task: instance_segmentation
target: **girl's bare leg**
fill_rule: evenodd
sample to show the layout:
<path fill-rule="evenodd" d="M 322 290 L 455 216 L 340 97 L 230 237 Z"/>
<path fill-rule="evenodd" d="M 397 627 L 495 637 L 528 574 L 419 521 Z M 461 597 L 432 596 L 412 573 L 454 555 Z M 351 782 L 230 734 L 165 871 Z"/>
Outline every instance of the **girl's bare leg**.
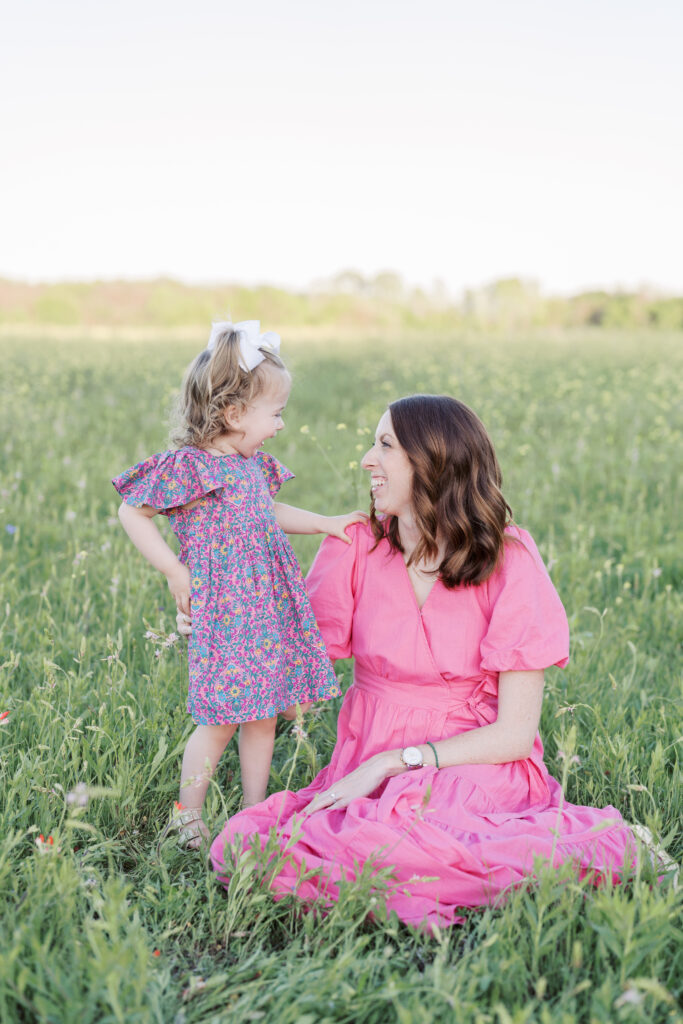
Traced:
<path fill-rule="evenodd" d="M 265 798 L 272 758 L 275 733 L 276 717 L 243 723 L 240 728 L 239 749 L 244 807 L 248 807 L 260 802 Z"/>
<path fill-rule="evenodd" d="M 199 725 L 192 734 L 185 748 L 182 766 L 179 799 L 184 808 L 185 816 L 189 819 L 188 811 L 196 810 L 196 817 L 188 821 L 186 833 L 196 829 L 196 842 L 191 837 L 186 845 L 192 848 L 200 844 L 202 836 L 208 836 L 208 831 L 201 818 L 201 810 L 207 793 L 209 782 L 226 747 L 238 727 L 234 723 L 221 725 Z"/>
<path fill-rule="evenodd" d="M 297 714 L 297 705 L 293 704 L 286 709 L 281 713 L 283 718 L 288 721 L 295 721 Z M 307 713 L 311 708 L 314 702 L 306 702 L 299 705 L 302 713 L 303 714 Z"/>

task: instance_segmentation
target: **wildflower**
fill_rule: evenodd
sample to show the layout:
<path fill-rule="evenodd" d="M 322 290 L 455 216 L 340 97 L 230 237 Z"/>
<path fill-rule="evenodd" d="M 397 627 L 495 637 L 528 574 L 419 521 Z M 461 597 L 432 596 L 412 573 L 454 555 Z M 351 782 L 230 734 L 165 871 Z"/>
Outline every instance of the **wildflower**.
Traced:
<path fill-rule="evenodd" d="M 72 564 L 77 567 L 87 556 L 88 552 L 83 550 L 76 553 Z"/>
<path fill-rule="evenodd" d="M 67 522 L 71 522 L 75 521 L 76 517 L 76 513 L 73 509 L 68 509 L 65 514 L 65 519 Z"/>
<path fill-rule="evenodd" d="M 38 852 L 42 855 L 53 853 L 58 853 L 61 847 L 55 846 L 53 837 L 50 833 L 46 839 L 42 833 L 35 840 L 35 842 Z"/>
<path fill-rule="evenodd" d="M 297 737 L 297 739 L 302 740 L 302 741 L 308 738 L 308 733 L 297 723 L 293 726 L 292 731 L 293 735 Z"/>
<path fill-rule="evenodd" d="M 112 595 L 116 595 L 119 586 L 120 578 L 116 575 L 111 578 L 111 581 L 109 589 Z"/>
<path fill-rule="evenodd" d="M 176 800 L 175 802 L 174 800 L 174 805 L 175 809 L 179 812 L 183 811 L 185 809 L 185 805 L 180 802 L 181 801 Z"/>
<path fill-rule="evenodd" d="M 562 750 L 558 750 L 557 755 L 558 759 L 563 761 L 567 760 L 569 764 L 581 764 L 580 758 L 576 754 L 568 758 L 566 753 Z"/>
<path fill-rule="evenodd" d="M 0 714 L 0 722 L 4 722 L 9 716 L 10 714 L 9 710 L 6 710 L 1 713 Z"/>
<path fill-rule="evenodd" d="M 651 572 L 652 577 L 656 579 L 657 578 L 661 576 L 663 571 L 661 567 L 656 567 L 652 569 L 652 574 Z"/>
<path fill-rule="evenodd" d="M 162 646 L 166 648 L 171 648 L 178 640 L 180 636 L 174 632 L 169 635 L 163 643 Z"/>
<path fill-rule="evenodd" d="M 102 543 L 100 547 L 100 551 L 103 553 L 107 552 L 111 547 L 111 543 L 108 539 L 106 541 Z"/>
<path fill-rule="evenodd" d="M 624 992 L 622 996 L 617 999 L 614 1004 L 615 1008 L 630 1004 L 635 1005 L 639 1005 L 644 1000 L 644 995 L 632 986 Z"/>
<path fill-rule="evenodd" d="M 162 653 L 161 647 L 154 650 L 154 657 L 158 659 L 161 657 Z"/>
<path fill-rule="evenodd" d="M 347 428 L 345 423 L 338 423 L 336 427 L 338 431 L 342 430 L 346 430 Z"/>
<path fill-rule="evenodd" d="M 11 535 L 14 535 L 17 531 L 17 526 L 12 524 L 7 524 L 5 528 L 6 532 Z"/>
<path fill-rule="evenodd" d="M 149 640 L 158 641 L 160 637 L 155 632 L 151 630 L 147 630 L 144 635 L 144 638 Z"/>
<path fill-rule="evenodd" d="M 161 955 L 161 951 L 159 949 L 155 949 L 153 952 L 153 956 L 155 957 L 159 957 Z"/>
<path fill-rule="evenodd" d="M 85 783 L 79 782 L 73 790 L 66 794 L 66 800 L 67 804 L 82 807 L 86 807 L 89 800 L 89 794 L 88 789 Z"/>
<path fill-rule="evenodd" d="M 305 435 L 310 433 L 310 429 L 308 425 L 303 425 L 300 429 L 300 433 Z"/>
<path fill-rule="evenodd" d="M 354 470 L 358 468 L 358 464 L 357 460 L 350 460 L 348 464 L 348 468 L 352 470 Z"/>

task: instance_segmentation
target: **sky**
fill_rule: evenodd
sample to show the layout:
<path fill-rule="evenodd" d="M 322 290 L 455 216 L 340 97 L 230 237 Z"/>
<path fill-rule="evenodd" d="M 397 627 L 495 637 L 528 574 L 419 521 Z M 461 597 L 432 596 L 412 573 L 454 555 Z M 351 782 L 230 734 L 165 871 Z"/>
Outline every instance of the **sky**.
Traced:
<path fill-rule="evenodd" d="M 366 274 L 395 270 L 410 284 L 431 287 L 438 279 L 452 294 L 505 275 L 533 278 L 548 292 L 567 293 L 589 287 L 653 287 L 683 293 L 683 130 L 683 5 L 675 0 L 515 0 L 343 0 L 193 0 L 117 0 L 117 4 L 93 4 L 91 0 L 25 0 L 5 12 L 0 44 L 0 276 L 29 281 L 170 276 L 191 282 L 271 283 L 300 289 L 348 267 Z"/>

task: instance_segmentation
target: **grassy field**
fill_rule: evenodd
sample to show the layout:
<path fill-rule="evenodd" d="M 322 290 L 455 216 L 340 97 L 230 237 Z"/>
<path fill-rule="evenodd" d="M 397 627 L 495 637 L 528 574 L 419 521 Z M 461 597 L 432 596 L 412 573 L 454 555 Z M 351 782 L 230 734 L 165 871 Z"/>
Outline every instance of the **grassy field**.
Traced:
<path fill-rule="evenodd" d="M 185 651 L 144 638 L 148 628 L 166 635 L 174 626 L 173 604 L 164 582 L 135 551 L 118 524 L 111 475 L 166 445 L 166 415 L 183 369 L 203 340 L 2 342 L 0 505 L 0 725 L 2 797 L 0 840 L 0 1019 L 4 1022 L 247 1022 L 470 1022 L 478 1024 L 679 1021 L 683 979 L 680 891 L 656 882 L 647 866 L 625 888 L 596 890 L 540 868 L 538 883 L 514 893 L 503 907 L 468 913 L 466 925 L 428 939 L 382 913 L 381 880 L 375 882 L 376 922 L 367 922 L 371 879 L 346 888 L 337 907 L 324 919 L 302 914 L 295 901 L 274 903 L 245 860 L 227 898 L 199 855 L 182 855 L 170 841 L 157 852 L 157 839 L 176 793 L 180 755 L 191 726 L 185 713 Z M 491 432 L 504 469 L 505 492 L 517 520 L 534 534 L 569 613 L 573 642 L 570 667 L 548 672 L 542 727 L 549 767 L 575 802 L 616 805 L 628 820 L 646 823 L 679 861 L 683 855 L 681 831 L 680 712 L 681 559 L 674 532 L 680 520 L 681 382 L 683 378 L 683 335 L 596 332 L 489 341 L 477 336 L 318 345 L 284 339 L 283 352 L 296 377 L 285 429 L 270 448 L 298 475 L 283 493 L 284 500 L 326 512 L 368 506 L 368 484 L 357 464 L 387 400 L 416 390 L 448 392 L 473 405 Z M 287 723 L 278 727 L 271 788 L 305 784 L 327 759 L 335 740 L 335 703 L 313 714 L 307 741 L 298 741 Z M 214 828 L 240 805 L 238 757 L 234 745 L 227 751 L 209 797 L 208 814 Z M 305 569 L 317 548 L 317 538 L 302 538 L 294 545 Z M 338 667 L 344 687 L 350 682 L 350 665 Z"/>

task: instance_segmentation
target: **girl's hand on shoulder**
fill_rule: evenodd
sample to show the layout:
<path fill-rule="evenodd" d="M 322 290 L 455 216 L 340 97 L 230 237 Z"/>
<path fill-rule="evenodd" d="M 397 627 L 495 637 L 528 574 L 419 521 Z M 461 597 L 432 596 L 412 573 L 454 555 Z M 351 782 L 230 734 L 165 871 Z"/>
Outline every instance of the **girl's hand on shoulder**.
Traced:
<path fill-rule="evenodd" d="M 187 567 L 178 561 L 174 568 L 167 573 L 166 576 L 170 592 L 174 598 L 178 611 L 190 616 L 190 573 Z"/>
<path fill-rule="evenodd" d="M 321 531 L 331 536 L 334 536 L 348 544 L 351 544 L 351 539 L 345 531 L 351 525 L 367 521 L 369 518 L 368 514 L 359 510 L 350 513 L 337 516 L 321 516 Z"/>

